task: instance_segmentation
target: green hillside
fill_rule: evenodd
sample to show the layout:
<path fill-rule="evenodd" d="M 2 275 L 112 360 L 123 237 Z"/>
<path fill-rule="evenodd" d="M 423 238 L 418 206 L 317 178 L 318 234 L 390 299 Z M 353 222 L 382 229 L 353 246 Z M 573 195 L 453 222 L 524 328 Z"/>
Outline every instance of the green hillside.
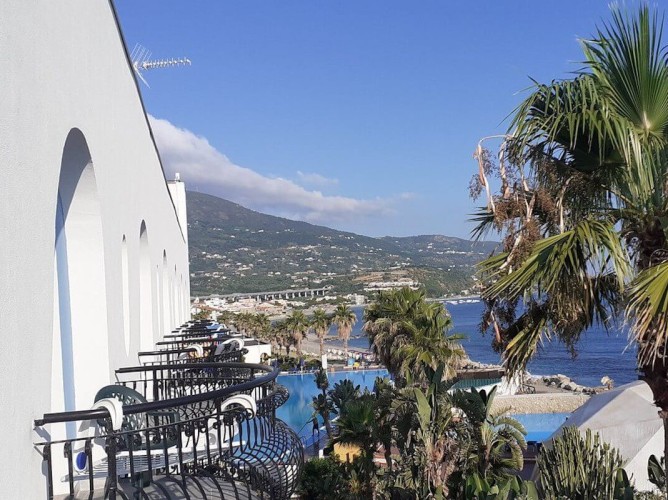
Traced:
<path fill-rule="evenodd" d="M 192 295 L 200 295 L 330 286 L 338 293 L 360 292 L 369 281 L 413 279 L 425 285 L 430 295 L 439 296 L 448 293 L 458 293 L 473 286 L 473 266 L 492 251 L 494 243 L 476 243 L 466 240 L 437 235 L 374 238 L 259 213 L 223 199 L 200 193 L 188 192 L 188 217 Z"/>

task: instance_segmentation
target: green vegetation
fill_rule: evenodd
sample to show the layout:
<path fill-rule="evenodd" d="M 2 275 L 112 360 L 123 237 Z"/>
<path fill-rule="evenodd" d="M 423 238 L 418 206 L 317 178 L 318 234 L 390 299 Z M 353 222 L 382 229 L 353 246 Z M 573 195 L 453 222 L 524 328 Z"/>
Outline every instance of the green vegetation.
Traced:
<path fill-rule="evenodd" d="M 576 427 L 565 427 L 561 435 L 554 439 L 549 447 L 544 447 L 539 454 L 538 463 L 540 474 L 540 486 L 545 498 L 552 499 L 567 498 L 573 500 L 586 500 L 595 499 L 608 500 L 633 498 L 633 492 L 622 466 L 622 459 L 617 450 L 602 442 L 598 434 L 592 434 L 591 430 L 587 429 L 584 438 Z"/>
<path fill-rule="evenodd" d="M 332 440 L 333 434 L 330 415 L 338 412 L 332 401 L 331 397 L 327 391 L 329 385 L 329 381 L 325 372 L 322 368 L 315 374 L 315 383 L 321 393 L 313 398 L 312 405 L 314 412 L 313 418 L 317 418 L 318 414 L 322 418 L 325 426 L 328 437 Z"/>
<path fill-rule="evenodd" d="M 344 351 L 344 358 L 348 360 L 348 341 L 353 328 L 357 321 L 357 317 L 353 311 L 345 304 L 338 304 L 332 318 L 332 322 L 336 327 L 339 338 L 343 341 Z"/>
<path fill-rule="evenodd" d="M 648 460 L 648 477 L 650 482 L 656 486 L 659 490 L 664 490 L 666 486 L 666 480 L 664 458 L 663 456 L 660 461 L 659 461 L 655 455 L 651 455 Z"/>
<path fill-rule="evenodd" d="M 480 329 L 493 332 L 494 346 L 504 354 L 506 368 L 513 374 L 524 369 L 544 337 L 559 339 L 575 353 L 579 337 L 595 323 L 606 328 L 624 316 L 636 341 L 638 370 L 649 385 L 668 431 L 668 118 L 668 56 L 662 37 L 662 18 L 643 3 L 633 15 L 614 7 L 611 21 L 582 43 L 584 62 L 573 78 L 536 85 L 516 110 L 498 156 L 478 146 L 479 171 L 471 185 L 472 196 L 487 192 L 487 203 L 476 216 L 478 238 L 494 230 L 503 235 L 503 250 L 480 263 L 479 276 L 487 308 Z M 444 309 L 426 304 L 424 293 L 406 289 L 381 294 L 366 312 L 365 325 L 373 350 L 395 378 L 396 385 L 378 379 L 373 392 L 358 394 L 354 386 L 330 390 L 323 371 L 315 380 L 321 392 L 313 401 L 314 412 L 324 417 L 339 414 L 338 430 L 328 429 L 332 442 L 357 445 L 361 455 L 350 465 L 331 460 L 315 464 L 329 483 L 339 486 L 342 497 L 401 499 L 537 498 L 536 487 L 517 478 L 525 445 L 524 430 L 518 422 L 492 407 L 495 391 L 450 392 L 460 354 L 455 337 L 447 337 L 448 319 Z M 222 214 L 210 224 L 196 215 L 191 224 L 194 233 L 205 232 L 193 257 L 193 270 L 205 274 L 213 262 L 220 275 L 210 275 L 200 289 L 222 289 L 224 279 L 237 280 L 242 273 L 271 274 L 285 286 L 331 285 L 336 278 L 353 291 L 379 274 L 384 280 L 408 272 L 420 273 L 430 293 L 450 284 L 443 274 L 466 269 L 482 252 L 454 250 L 436 236 L 373 239 L 284 220 L 270 221 L 253 212 L 254 228 L 221 224 Z M 551 499 L 618 499 L 650 497 L 633 492 L 618 452 L 591 433 L 569 428 L 541 451 L 538 462 L 542 496 Z M 294 320 L 275 327 L 277 342 L 289 352 L 292 342 L 300 351 L 300 329 Z M 647 465 L 655 485 L 666 489 L 666 462 L 654 458 Z M 321 490 L 310 472 L 304 487 L 317 499 L 332 493 Z M 381 451 L 387 464 L 381 469 L 373 458 Z"/>
<path fill-rule="evenodd" d="M 663 18 L 643 3 L 633 15 L 613 6 L 611 19 L 590 39 L 582 42 L 584 65 L 574 78 L 537 85 L 515 112 L 497 165 L 490 153 L 478 147 L 479 173 L 471 186 L 474 196 L 490 188 L 493 177 L 499 188 L 476 217 L 478 236 L 490 229 L 503 231 L 505 251 L 484 261 L 480 267 L 488 310 L 481 328 L 494 331 L 496 347 L 503 351 L 509 370 L 520 371 L 534 354 L 542 336 L 556 337 L 574 351 L 580 335 L 594 323 L 607 328 L 623 312 L 637 346 L 637 363 L 641 378 L 649 384 L 668 430 L 668 223 L 668 66 L 662 32 Z"/>
<path fill-rule="evenodd" d="M 466 482 L 464 498 L 468 499 L 489 500 L 513 500 L 517 499 L 528 500 L 539 500 L 537 489 L 531 481 L 523 481 L 520 477 L 515 476 L 502 480 L 495 484 L 491 484 L 486 480 L 475 473 L 467 478 Z"/>
<path fill-rule="evenodd" d="M 301 349 L 302 342 L 306 335 L 310 326 L 309 321 L 303 311 L 297 310 L 292 310 L 292 311 L 285 321 L 285 327 L 290 333 L 294 341 L 297 353 L 297 357 L 301 359 L 302 353 L 302 347 Z"/>
<path fill-rule="evenodd" d="M 452 397 L 452 402 L 455 407 L 461 409 L 467 420 L 471 425 L 472 434 L 468 435 L 467 443 L 470 447 L 471 464 L 477 476 L 483 478 L 491 480 L 491 484 L 512 477 L 514 472 L 523 469 L 523 451 L 526 447 L 525 435 L 526 431 L 518 421 L 506 415 L 507 411 L 501 410 L 493 411 L 492 406 L 496 393 L 497 385 L 488 393 L 484 390 L 457 391 Z"/>
<path fill-rule="evenodd" d="M 333 456 L 307 466 L 300 491 L 308 498 L 331 498 L 331 484 L 337 484 L 343 498 L 416 499 L 484 499 L 507 500 L 567 499 L 620 500 L 656 497 L 635 493 L 623 468 L 620 454 L 589 431 L 583 437 L 576 428 L 566 428 L 563 434 L 541 450 L 538 461 L 539 473 L 538 486 L 517 476 L 523 467 L 523 452 L 526 448 L 525 431 L 520 423 L 507 415 L 507 410 L 493 406 L 497 390 L 451 391 L 456 379 L 455 369 L 462 354 L 444 333 L 449 326 L 447 313 L 439 304 L 427 303 L 423 292 L 404 289 L 379 293 L 365 318 L 369 329 L 376 328 L 373 341 L 393 372 L 395 383 L 377 377 L 373 391 L 363 391 L 347 379 L 330 387 L 326 372 L 319 369 L 314 380 L 320 392 L 312 401 L 315 416 L 323 419 L 330 443 L 348 445 L 359 451 L 352 462 L 341 462 Z M 662 465 L 654 458 L 648 463 L 657 484 L 661 484 Z M 425 337 L 436 339 L 431 330 L 439 331 L 444 346 L 435 347 L 421 340 Z M 380 467 L 376 459 L 381 452 L 386 464 Z M 320 484 L 313 476 L 319 473 L 324 476 Z M 332 415 L 338 416 L 335 428 L 330 420 Z M 401 357 L 412 359 L 405 364 Z"/>
<path fill-rule="evenodd" d="M 321 370 L 315 375 L 315 382 L 321 393 L 312 399 L 313 411 L 324 420 L 332 443 L 352 445 L 359 449 L 359 455 L 352 464 L 329 462 L 326 467 L 339 467 L 337 478 L 344 477 L 349 485 L 343 490 L 352 492 L 360 498 L 468 498 L 467 491 L 504 492 L 502 498 L 519 498 L 532 488 L 519 480 L 510 481 L 522 466 L 521 451 L 525 446 L 522 427 L 518 422 L 491 408 L 495 392 L 488 394 L 482 391 L 448 393 L 454 382 L 451 375 L 462 354 L 445 335 L 448 317 L 442 306 L 426 302 L 424 293 L 406 288 L 397 291 L 383 292 L 369 308 L 373 312 L 366 318 L 369 325 L 382 325 L 383 347 L 396 375 L 396 384 L 391 384 L 385 379 L 377 379 L 373 391 L 360 393 L 360 388 L 345 380 L 330 388 L 325 372 Z M 382 450 L 387 465 L 380 469 L 374 460 L 377 450 Z M 434 332 L 439 332 L 443 345 L 433 346 L 422 338 L 438 339 Z M 338 415 L 336 431 L 328 429 L 329 415 Z M 473 474 L 478 478 L 477 486 L 466 483 Z M 409 357 L 410 363 L 398 362 L 398 356 Z M 401 342 L 392 341 L 394 336 L 401 336 Z"/>
<path fill-rule="evenodd" d="M 502 492 L 503 496 L 494 496 L 489 498 L 532 498 L 533 485 L 514 478 L 522 463 L 514 451 L 508 456 L 502 452 L 506 449 L 519 450 L 525 446 L 522 427 L 514 420 L 494 413 L 490 410 L 492 398 L 473 392 L 474 399 L 469 398 L 469 393 L 448 393 L 453 382 L 443 380 L 444 366 L 418 377 L 429 381 L 426 385 L 415 383 L 410 373 L 405 374 L 406 384 L 401 388 L 395 388 L 382 379 L 377 379 L 373 392 L 360 393 L 359 388 L 346 381 L 328 389 L 325 372 L 316 373 L 315 381 L 322 393 L 313 398 L 313 406 L 319 416 L 326 418 L 330 414 L 338 414 L 337 427 L 331 438 L 332 442 L 356 446 L 361 451 L 354 464 L 328 463 L 328 467 L 337 466 L 340 474 L 348 483 L 348 489 L 357 493 L 359 498 L 441 498 L 488 498 L 479 496 L 484 491 L 485 495 Z M 387 465 L 380 469 L 374 461 L 377 449 L 382 449 Z M 311 494 L 316 495 L 318 490 L 311 489 Z"/>
<path fill-rule="evenodd" d="M 445 378 L 453 378 L 458 362 L 465 357 L 464 349 L 456 342 L 463 338 L 458 335 L 445 335 L 452 325 L 451 319 L 441 302 L 427 303 L 424 291 L 415 291 L 408 288 L 404 288 L 379 293 L 374 302 L 367 307 L 364 313 L 365 324 L 363 328 L 368 336 L 371 350 L 384 365 L 397 381 L 402 382 L 406 373 L 411 373 L 413 377 L 421 377 L 427 367 L 434 369 L 447 359 Z"/>
<path fill-rule="evenodd" d="M 319 352 L 321 359 L 324 354 L 324 340 L 332 323 L 332 318 L 322 309 L 319 308 L 314 310 L 310 322 L 310 327 L 316 334 L 319 340 Z"/>
<path fill-rule="evenodd" d="M 331 286 L 335 294 L 362 293 L 366 282 L 374 279 L 369 273 L 387 273 L 389 281 L 399 277 L 416 280 L 423 284 L 430 296 L 436 297 L 473 287 L 474 265 L 490 253 L 495 243 L 478 243 L 442 236 L 422 236 L 406 238 L 373 238 L 258 213 L 222 199 L 200 193 L 188 192 L 188 204 L 191 287 L 193 295 L 222 294 Z"/>
<path fill-rule="evenodd" d="M 305 463 L 298 489 L 298 493 L 306 500 L 353 500 L 357 498 L 350 490 L 350 482 L 347 467 L 335 458 L 330 456 L 322 459 L 318 458 L 311 459 Z"/>
<path fill-rule="evenodd" d="M 200 311 L 192 315 L 192 319 L 195 320 L 205 320 L 209 318 L 210 312 L 211 311 L 205 310 L 200 310 Z"/>

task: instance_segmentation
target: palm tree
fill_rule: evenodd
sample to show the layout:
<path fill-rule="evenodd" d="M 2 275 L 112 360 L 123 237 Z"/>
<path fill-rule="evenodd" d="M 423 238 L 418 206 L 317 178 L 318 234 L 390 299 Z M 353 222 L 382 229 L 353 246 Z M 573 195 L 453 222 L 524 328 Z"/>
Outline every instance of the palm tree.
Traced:
<path fill-rule="evenodd" d="M 315 379 L 315 383 L 318 389 L 325 395 L 329 386 L 329 380 L 326 371 L 321 367 L 314 375 Z"/>
<path fill-rule="evenodd" d="M 345 357 L 348 360 L 348 341 L 353 328 L 357 321 L 357 315 L 345 304 L 339 304 L 336 309 L 331 322 L 336 325 L 339 338 L 343 341 Z"/>
<path fill-rule="evenodd" d="M 464 414 L 468 433 L 471 437 L 471 452 L 468 456 L 469 462 L 466 473 L 471 474 L 476 473 L 485 480 L 496 481 L 506 479 L 522 470 L 523 466 L 523 457 L 522 450 L 526 448 L 525 436 L 526 432 L 520 422 L 506 415 L 507 409 L 494 411 L 492 407 L 497 387 L 496 385 L 488 394 L 485 390 L 456 391 L 452 397 L 453 405 L 462 410 Z"/>
<path fill-rule="evenodd" d="M 424 386 L 429 381 L 421 377 L 426 372 L 426 368 L 436 369 L 441 363 L 445 366 L 444 377 L 450 379 L 456 377 L 456 370 L 461 360 L 466 357 L 464 348 L 457 342 L 465 337 L 459 334 L 449 335 L 445 333 L 451 328 L 452 322 L 450 316 L 446 315 L 442 304 L 438 303 L 427 304 L 424 312 L 424 316 L 413 333 L 410 342 L 400 347 L 397 352 L 397 356 L 402 359 L 401 370 L 405 378 L 407 373 L 411 373 L 414 379 L 418 379 Z"/>
<path fill-rule="evenodd" d="M 329 330 L 332 323 L 332 319 L 322 308 L 318 308 L 313 311 L 311 319 L 310 325 L 316 334 L 319 340 L 320 354 L 321 360 L 324 353 L 324 340 Z"/>
<path fill-rule="evenodd" d="M 373 393 L 376 399 L 375 403 L 376 411 L 376 433 L 378 441 L 383 445 L 387 469 L 391 470 L 393 466 L 392 453 L 392 445 L 395 432 L 392 425 L 393 424 L 394 414 L 392 409 L 392 405 L 394 401 L 395 389 L 387 378 L 376 377 L 374 384 Z"/>
<path fill-rule="evenodd" d="M 326 371 L 321 368 L 315 373 L 315 384 L 322 393 L 313 397 L 312 406 L 314 410 L 313 418 L 318 418 L 315 416 L 320 415 L 323 420 L 329 440 L 333 435 L 333 430 L 331 424 L 331 415 L 337 413 L 336 409 L 332 400 L 328 393 L 329 381 Z"/>
<path fill-rule="evenodd" d="M 235 322 L 235 324 L 238 330 L 245 334 L 249 334 L 253 327 L 255 318 L 253 313 L 247 312 L 241 312 L 243 313 L 238 313 Z"/>
<path fill-rule="evenodd" d="M 235 314 L 230 311 L 222 311 L 217 317 L 216 321 L 221 324 L 223 324 L 229 327 L 229 326 L 232 322 Z"/>
<path fill-rule="evenodd" d="M 410 498 L 450 498 L 449 484 L 451 476 L 456 473 L 459 450 L 459 443 L 453 431 L 453 413 L 448 392 L 453 383 L 442 380 L 445 367 L 442 363 L 435 371 L 427 367 L 425 377 L 430 383 L 424 388 L 410 384 L 394 392 L 390 417 L 394 430 L 394 438 L 399 454 L 393 469 L 386 473 L 388 490 L 398 493 L 397 498 L 407 498 L 406 493 L 410 493 Z"/>
<path fill-rule="evenodd" d="M 309 322 L 303 311 L 297 310 L 293 310 L 290 315 L 286 319 L 286 325 L 292 336 L 295 342 L 298 357 L 301 358 L 302 354 L 302 342 L 305 337 L 309 327 Z"/>
<path fill-rule="evenodd" d="M 423 377 L 426 367 L 433 369 L 442 364 L 446 367 L 445 375 L 448 379 L 454 376 L 456 364 L 464 355 L 464 350 L 455 342 L 463 337 L 456 335 L 446 337 L 446 332 L 451 326 L 451 320 L 441 303 L 426 303 L 425 292 L 404 288 L 379 293 L 375 301 L 366 309 L 364 330 L 368 335 L 371 349 L 394 377 L 400 381 L 405 380 L 408 373 L 426 383 Z"/>
<path fill-rule="evenodd" d="M 325 394 L 318 394 L 312 398 L 312 402 L 311 405 L 314 410 L 313 418 L 317 418 L 317 414 L 322 418 L 329 439 L 332 439 L 333 435 L 333 429 L 331 423 L 331 414 L 335 413 L 335 408 L 330 398 Z"/>
<path fill-rule="evenodd" d="M 574 349 L 581 333 L 594 323 L 608 327 L 623 309 L 636 343 L 638 370 L 650 387 L 668 433 L 668 197 L 667 171 L 668 163 L 668 72 L 660 16 L 643 5 L 635 16 L 613 7 L 612 21 L 602 26 L 591 40 L 582 41 L 584 68 L 572 79 L 537 85 L 516 111 L 507 136 L 502 145 L 498 163 L 478 145 L 479 176 L 471 189 L 474 195 L 487 190 L 489 203 L 477 216 L 477 237 L 492 227 L 504 233 L 504 250 L 481 263 L 485 286 L 483 296 L 488 306 L 482 327 L 492 329 L 498 349 L 503 349 L 507 367 L 512 371 L 523 370 L 543 336 L 558 338 Z M 491 175 L 499 179 L 500 193 L 492 195 L 488 179 Z"/>
<path fill-rule="evenodd" d="M 280 320 L 274 322 L 271 328 L 272 343 L 275 343 L 277 348 L 278 353 L 280 354 L 281 348 L 286 347 L 286 356 L 290 357 L 289 356 L 289 350 L 291 343 L 287 340 L 290 336 L 288 332 L 288 328 L 285 320 Z"/>
<path fill-rule="evenodd" d="M 339 414 L 342 415 L 346 412 L 346 406 L 352 401 L 354 401 L 360 397 L 360 385 L 354 385 L 352 381 L 347 379 L 337 382 L 329 393 L 331 399 Z"/>
<path fill-rule="evenodd" d="M 369 398 L 363 398 L 351 401 L 347 404 L 345 413 L 341 414 L 337 420 L 337 432 L 332 441 L 339 444 L 357 446 L 360 450 L 360 460 L 357 464 L 360 468 L 356 471 L 360 476 L 360 481 L 358 494 L 360 498 L 371 498 L 372 492 L 372 484 L 376 467 L 373 461 L 377 443 L 375 413 L 373 400 Z"/>
<path fill-rule="evenodd" d="M 267 340 L 271 329 L 271 322 L 268 316 L 264 313 L 258 313 L 253 316 L 252 329 L 256 337 L 261 340 Z"/>

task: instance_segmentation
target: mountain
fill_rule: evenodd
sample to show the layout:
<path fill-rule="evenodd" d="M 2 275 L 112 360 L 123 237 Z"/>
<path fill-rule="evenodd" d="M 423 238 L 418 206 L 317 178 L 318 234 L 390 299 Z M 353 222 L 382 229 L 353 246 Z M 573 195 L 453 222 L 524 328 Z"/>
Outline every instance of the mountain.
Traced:
<path fill-rule="evenodd" d="M 187 192 L 192 295 L 279 290 L 293 288 L 315 288 L 331 285 L 339 294 L 360 291 L 370 282 L 377 281 L 415 280 L 425 285 L 429 294 L 439 296 L 445 293 L 458 293 L 473 286 L 474 265 L 491 252 L 497 243 L 478 242 L 438 235 L 375 238 L 260 213 L 226 200 L 202 193 Z"/>

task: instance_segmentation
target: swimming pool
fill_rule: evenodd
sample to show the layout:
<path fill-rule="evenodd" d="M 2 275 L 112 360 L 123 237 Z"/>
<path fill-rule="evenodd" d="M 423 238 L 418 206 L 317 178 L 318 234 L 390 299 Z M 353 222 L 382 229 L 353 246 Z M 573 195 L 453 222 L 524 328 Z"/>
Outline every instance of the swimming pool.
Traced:
<path fill-rule="evenodd" d="M 312 428 L 310 424 L 313 412 L 311 406 L 312 398 L 320 393 L 315 384 L 315 376 L 312 372 L 308 374 L 302 374 L 280 375 L 276 381 L 288 389 L 290 396 L 287 402 L 277 409 L 277 417 L 281 419 L 302 437 L 308 437 L 312 435 Z M 568 417 L 570 413 L 545 413 L 541 414 L 515 414 L 509 415 L 521 422 L 527 431 L 526 440 L 541 442 L 547 439 Z M 328 373 L 330 388 L 343 379 L 348 379 L 360 387 L 361 392 L 366 388 L 372 390 L 376 377 L 388 377 L 388 372 L 384 369 L 374 370 L 344 371 Z"/>
<path fill-rule="evenodd" d="M 549 438 L 555 430 L 563 424 L 571 413 L 540 413 L 538 414 L 517 414 L 509 415 L 521 423 L 527 431 L 526 441 L 531 441 L 542 442 Z"/>
<path fill-rule="evenodd" d="M 308 436 L 312 434 L 311 420 L 313 411 L 311 407 L 312 398 L 319 393 L 315 383 L 315 377 L 313 373 L 306 374 L 282 375 L 278 376 L 277 382 L 288 389 L 290 396 L 287 402 L 277 409 L 277 417 L 286 423 L 301 436 Z M 344 371 L 328 373 L 330 389 L 338 382 L 345 379 L 349 379 L 356 385 L 360 385 L 361 392 L 366 388 L 372 390 L 376 377 L 386 377 L 389 373 L 384 369 L 374 370 Z"/>

